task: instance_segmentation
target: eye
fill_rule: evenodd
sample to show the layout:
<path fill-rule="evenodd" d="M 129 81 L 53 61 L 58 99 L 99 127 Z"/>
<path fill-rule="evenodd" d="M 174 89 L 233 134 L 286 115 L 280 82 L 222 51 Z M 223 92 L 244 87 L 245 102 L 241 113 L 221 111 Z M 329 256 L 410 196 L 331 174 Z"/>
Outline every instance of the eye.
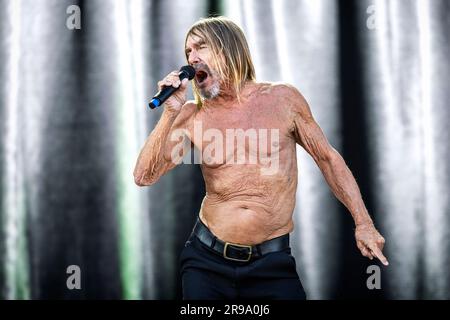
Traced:
<path fill-rule="evenodd" d="M 205 49 L 208 47 L 204 44 L 200 46 L 199 49 Z"/>

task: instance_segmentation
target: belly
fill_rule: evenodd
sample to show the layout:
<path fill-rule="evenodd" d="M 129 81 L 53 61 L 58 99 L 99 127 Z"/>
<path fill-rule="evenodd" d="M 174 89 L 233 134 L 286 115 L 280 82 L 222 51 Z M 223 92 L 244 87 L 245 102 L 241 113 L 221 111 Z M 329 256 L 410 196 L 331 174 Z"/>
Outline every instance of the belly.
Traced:
<path fill-rule="evenodd" d="M 276 212 L 273 209 L 257 199 L 251 199 L 241 200 L 235 199 L 217 203 L 206 196 L 203 202 L 200 214 L 200 218 L 218 238 L 224 241 L 239 244 L 254 245 L 282 235 L 291 232 L 293 228 L 292 215 L 294 205 L 287 203 L 279 208 Z"/>
<path fill-rule="evenodd" d="M 212 169 L 213 168 L 202 167 L 203 175 L 205 179 L 206 193 L 200 212 L 200 218 L 220 240 L 229 242 L 250 245 L 257 244 L 293 231 L 292 215 L 295 204 L 295 195 L 297 183 L 297 176 L 296 165 L 283 165 L 278 173 L 273 175 L 261 175 L 258 165 L 235 165 Z"/>

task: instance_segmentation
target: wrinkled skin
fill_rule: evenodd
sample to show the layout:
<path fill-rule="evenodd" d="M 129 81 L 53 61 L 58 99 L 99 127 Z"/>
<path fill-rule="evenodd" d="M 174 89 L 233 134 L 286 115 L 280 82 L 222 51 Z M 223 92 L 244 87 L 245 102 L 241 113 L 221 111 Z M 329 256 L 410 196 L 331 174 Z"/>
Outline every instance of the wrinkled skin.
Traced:
<path fill-rule="evenodd" d="M 245 84 L 239 100 L 233 94 L 222 89 L 221 93 L 214 98 L 205 100 L 204 105 L 200 110 L 193 102 L 185 102 L 186 82 L 181 83 L 175 73 L 171 73 L 159 83 L 160 87 L 164 85 L 182 86 L 176 96 L 168 100 L 160 121 L 147 140 L 138 159 L 134 175 L 137 184 L 142 186 L 153 184 L 164 174 L 177 164 L 173 159 L 173 149 L 180 141 L 171 139 L 172 132 L 183 130 L 185 139 L 189 140 L 197 149 L 205 150 L 212 141 L 206 141 L 202 135 L 195 134 L 195 125 L 201 124 L 203 132 L 213 128 L 226 137 L 226 130 L 231 128 L 250 129 L 279 129 L 278 154 L 279 158 L 277 169 L 270 174 L 262 174 L 261 168 L 267 167 L 267 163 L 250 163 L 238 164 L 226 162 L 231 157 L 236 156 L 237 148 L 223 148 L 222 158 L 212 162 L 204 161 L 201 165 L 206 187 L 206 194 L 203 200 L 199 215 L 201 219 L 219 239 L 233 243 L 251 245 L 291 232 L 294 227 L 292 218 L 294 209 L 298 175 L 296 152 L 296 144 L 301 145 L 312 157 L 320 169 L 334 194 L 348 209 L 354 219 L 356 227 L 355 234 L 357 246 L 363 255 L 371 259 L 376 257 L 386 265 L 389 263 L 382 253 L 385 240 L 375 228 L 364 204 L 359 189 L 351 172 L 338 152 L 331 146 L 320 128 L 315 121 L 307 103 L 301 94 L 292 86 L 285 84 L 259 83 L 250 81 Z M 210 54 L 198 37 L 191 37 L 187 43 L 189 62 L 193 66 L 206 64 L 210 69 L 215 70 Z M 217 85 L 219 80 L 216 75 L 207 78 L 200 86 L 206 96 L 210 87 Z M 246 143 L 245 148 L 246 160 L 253 151 Z M 268 141 L 269 156 L 272 150 Z"/>

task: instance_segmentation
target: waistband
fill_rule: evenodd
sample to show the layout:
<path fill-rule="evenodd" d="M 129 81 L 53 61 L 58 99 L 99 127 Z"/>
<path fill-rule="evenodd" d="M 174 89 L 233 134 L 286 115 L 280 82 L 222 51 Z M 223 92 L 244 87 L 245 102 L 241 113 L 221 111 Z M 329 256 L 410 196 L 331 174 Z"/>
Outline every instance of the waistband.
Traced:
<path fill-rule="evenodd" d="M 244 245 L 231 243 L 223 241 L 217 238 L 202 221 L 198 218 L 192 233 L 205 245 L 216 253 L 222 256 L 226 259 L 236 261 L 246 262 L 272 252 L 282 251 L 283 250 L 289 248 L 289 233 L 266 241 L 256 245 Z"/>

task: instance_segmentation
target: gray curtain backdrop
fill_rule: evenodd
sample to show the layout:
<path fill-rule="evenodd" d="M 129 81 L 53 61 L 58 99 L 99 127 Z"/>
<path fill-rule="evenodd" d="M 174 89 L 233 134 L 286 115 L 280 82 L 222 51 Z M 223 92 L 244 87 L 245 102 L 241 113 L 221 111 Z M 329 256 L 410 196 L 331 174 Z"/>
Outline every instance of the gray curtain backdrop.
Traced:
<path fill-rule="evenodd" d="M 450 2 L 445 0 L 360 0 L 356 1 L 308 0 L 149 1 L 141 0 L 1 0 L 0 23 L 0 177 L 0 299 L 171 299 L 181 297 L 177 258 L 197 216 L 205 190 L 198 165 L 182 165 L 173 170 L 152 187 L 140 188 L 134 185 L 132 172 L 139 150 L 161 115 L 161 110 L 149 110 L 145 105 L 156 90 L 156 81 L 185 63 L 183 49 L 185 33 L 191 24 L 210 13 L 224 14 L 242 26 L 250 45 L 259 81 L 286 81 L 296 86 L 307 99 L 316 119 L 333 145 L 344 157 L 357 180 L 369 211 L 387 241 L 386 252 L 391 266 L 381 268 L 382 290 L 370 290 L 366 287 L 367 267 L 377 263 L 361 257 L 355 245 L 351 217 L 330 191 L 318 168 L 307 154 L 298 146 L 299 182 L 292 246 L 301 278 L 309 298 L 450 299 L 450 203 L 449 104 L 450 48 Z M 71 14 L 66 11 L 71 4 L 81 8 L 81 30 L 69 30 L 65 23 Z M 80 266 L 81 290 L 69 290 L 66 284 L 70 265 Z"/>

